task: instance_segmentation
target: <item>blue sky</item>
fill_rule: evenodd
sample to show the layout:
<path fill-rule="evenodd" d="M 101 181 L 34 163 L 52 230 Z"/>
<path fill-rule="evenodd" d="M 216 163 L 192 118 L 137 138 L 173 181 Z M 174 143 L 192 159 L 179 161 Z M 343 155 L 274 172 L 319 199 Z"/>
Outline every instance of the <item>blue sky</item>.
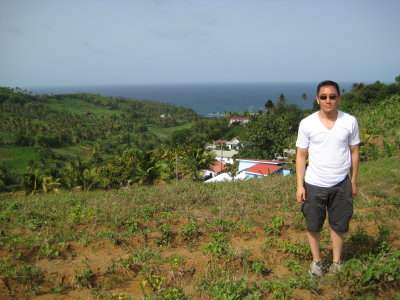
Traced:
<path fill-rule="evenodd" d="M 270 82 L 318 82 L 327 78 L 343 82 L 392 82 L 400 72 L 400 0 L 339 0 L 335 1 L 315 0 L 143 0 L 0 0 L 0 86 L 21 87 L 118 84 L 169 83 Z"/>

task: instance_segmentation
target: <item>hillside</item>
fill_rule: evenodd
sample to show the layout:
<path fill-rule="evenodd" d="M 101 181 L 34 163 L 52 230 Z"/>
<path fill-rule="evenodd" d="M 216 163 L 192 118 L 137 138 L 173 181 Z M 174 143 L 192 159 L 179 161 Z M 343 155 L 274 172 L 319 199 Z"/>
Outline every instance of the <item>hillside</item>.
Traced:
<path fill-rule="evenodd" d="M 342 109 L 356 115 L 361 129 L 361 145 L 360 194 L 354 199 L 355 212 L 344 248 L 345 268 L 337 275 L 326 274 L 321 280 L 310 280 L 307 271 L 311 258 L 307 244 L 303 217 L 295 200 L 295 177 L 270 176 L 263 179 L 213 184 L 199 182 L 199 170 L 206 168 L 214 159 L 204 148 L 204 142 L 239 132 L 243 138 L 242 153 L 257 158 L 268 157 L 284 148 L 293 148 L 298 121 L 313 111 L 304 111 L 281 102 L 272 109 L 253 117 L 247 126 L 230 129 L 226 119 L 196 121 L 198 116 L 189 110 L 156 103 L 86 94 L 62 95 L 32 95 L 26 92 L 1 88 L 0 159 L 0 222 L 0 299 L 232 299 L 400 299 L 400 223 L 399 219 L 400 199 L 400 120 L 400 83 L 388 85 L 377 83 L 370 85 L 355 84 L 352 91 L 345 94 Z M 329 233 L 326 227 L 323 232 L 322 254 L 325 263 L 332 257 Z M 7 168 L 22 168 L 29 164 L 29 170 L 17 178 Z M 161 136 L 170 137 L 167 144 L 159 140 Z"/>
<path fill-rule="evenodd" d="M 161 127 L 167 127 L 181 125 L 202 118 L 191 109 L 153 101 L 129 99 L 120 97 L 106 97 L 98 95 L 84 93 L 65 95 L 33 95 L 27 92 L 17 91 L 7 88 L 0 88 L 1 121 L 0 133 L 1 143 L 7 145 L 13 144 L 23 146 L 40 145 L 39 136 L 50 136 L 54 139 L 47 141 L 47 146 L 59 146 L 75 144 L 83 140 L 95 140 L 99 138 L 106 138 L 108 134 L 124 134 L 128 132 L 146 132 L 148 126 Z"/>
<path fill-rule="evenodd" d="M 0 164 L 3 160 L 6 166 L 13 172 L 20 174 L 25 172 L 30 160 L 35 162 L 52 157 L 61 160 L 74 159 L 80 155 L 84 157 L 85 149 L 102 153 L 105 158 L 108 154 L 114 154 L 133 147 L 150 150 L 160 144 L 160 140 L 153 132 L 163 128 L 183 125 L 203 118 L 190 109 L 158 102 L 97 95 L 84 93 L 65 95 L 34 95 L 26 91 L 16 90 L 0 87 Z M 10 153 L 15 153 L 18 159 L 13 159 Z M 53 155 L 48 150 L 54 151 Z"/>
<path fill-rule="evenodd" d="M 344 254 L 346 263 L 342 272 L 336 275 L 326 274 L 321 280 L 311 281 L 307 272 L 311 258 L 306 241 L 304 222 L 299 206 L 295 201 L 295 177 L 270 176 L 264 179 L 214 184 L 195 183 L 190 181 L 132 189 L 84 192 L 73 191 L 26 196 L 15 194 L 2 194 L 0 200 L 0 299 L 156 299 L 399 299 L 400 282 L 400 158 L 395 157 L 361 163 L 358 195 L 354 200 L 356 210 L 346 240 Z M 331 254 L 329 233 L 326 227 L 323 231 L 322 253 L 324 261 L 329 261 Z"/>
<path fill-rule="evenodd" d="M 13 191 L 22 189 L 27 193 L 48 192 L 54 189 L 82 189 L 86 190 L 109 189 L 130 185 L 137 186 L 167 183 L 183 179 L 202 180 L 202 170 L 207 169 L 214 160 L 213 155 L 204 147 L 214 140 L 240 138 L 238 158 L 272 159 L 282 156 L 285 149 L 294 149 L 298 126 L 301 119 L 310 114 L 313 110 L 301 110 L 295 105 L 287 105 L 284 97 L 267 109 L 251 116 L 251 121 L 244 126 L 234 124 L 230 127 L 228 118 L 204 119 L 189 109 L 156 102 L 80 93 L 67 95 L 33 95 L 25 91 L 0 88 L 0 191 Z M 356 116 L 361 130 L 361 157 L 363 161 L 400 155 L 400 82 L 389 84 L 375 83 L 370 85 L 354 84 L 352 91 L 345 93 L 339 108 Z"/>

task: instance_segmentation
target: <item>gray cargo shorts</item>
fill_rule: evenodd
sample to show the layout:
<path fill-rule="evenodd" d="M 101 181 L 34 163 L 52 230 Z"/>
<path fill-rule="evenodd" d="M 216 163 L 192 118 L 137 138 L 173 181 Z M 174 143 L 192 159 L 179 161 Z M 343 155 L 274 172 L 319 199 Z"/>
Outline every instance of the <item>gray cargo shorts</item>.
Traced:
<path fill-rule="evenodd" d="M 331 229 L 339 233 L 346 233 L 349 229 L 349 223 L 353 213 L 353 207 L 352 190 L 351 181 L 347 175 L 343 181 L 332 187 L 320 187 L 306 183 L 305 182 L 306 199 L 301 209 L 306 219 L 307 231 L 312 233 L 316 233 L 321 231 L 326 218 L 326 212 L 328 212 L 328 219 Z"/>

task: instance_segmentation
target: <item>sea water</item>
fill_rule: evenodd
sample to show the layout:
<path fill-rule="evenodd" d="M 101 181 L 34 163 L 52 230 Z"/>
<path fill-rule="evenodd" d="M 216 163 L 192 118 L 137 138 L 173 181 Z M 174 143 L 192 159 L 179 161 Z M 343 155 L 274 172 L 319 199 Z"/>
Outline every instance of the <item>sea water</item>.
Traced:
<path fill-rule="evenodd" d="M 124 97 L 135 99 L 157 101 L 190 108 L 200 114 L 207 116 L 219 116 L 226 112 L 256 112 L 265 110 L 265 104 L 269 99 L 276 103 L 282 93 L 285 96 L 287 104 L 295 104 L 304 109 L 311 108 L 316 95 L 316 90 L 317 82 L 309 82 L 305 83 L 235 83 L 163 84 L 119 85 L 79 86 L 47 87 L 28 87 L 27 90 L 38 94 L 60 94 L 84 92 L 89 93 L 100 94 L 106 96 Z M 351 90 L 352 83 L 339 83 L 342 90 L 347 91 Z M 308 98 L 303 100 L 304 93 Z"/>

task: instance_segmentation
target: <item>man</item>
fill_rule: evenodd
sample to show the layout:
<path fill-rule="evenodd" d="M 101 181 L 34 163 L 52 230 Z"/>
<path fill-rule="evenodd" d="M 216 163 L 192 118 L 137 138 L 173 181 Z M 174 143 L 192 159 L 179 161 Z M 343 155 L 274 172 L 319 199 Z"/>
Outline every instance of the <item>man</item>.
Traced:
<path fill-rule="evenodd" d="M 342 268 L 342 259 L 343 237 L 348 230 L 353 211 L 353 203 L 352 198 L 357 192 L 357 181 L 359 162 L 359 145 L 360 141 L 358 124 L 354 117 L 336 109 L 340 102 L 340 90 L 337 83 L 329 80 L 320 83 L 317 88 L 317 96 L 316 100 L 320 107 L 319 111 L 312 114 L 301 121 L 296 144 L 297 150 L 296 158 L 297 190 L 296 197 L 298 202 L 302 204 L 302 211 L 306 220 L 308 241 L 313 257 L 309 272 L 313 276 L 322 276 L 324 271 L 321 261 L 320 252 L 320 233 L 328 210 L 328 216 L 333 252 L 333 258 L 330 270 L 333 274 Z M 306 163 L 307 153 L 309 157 L 309 164 L 306 170 Z"/>

